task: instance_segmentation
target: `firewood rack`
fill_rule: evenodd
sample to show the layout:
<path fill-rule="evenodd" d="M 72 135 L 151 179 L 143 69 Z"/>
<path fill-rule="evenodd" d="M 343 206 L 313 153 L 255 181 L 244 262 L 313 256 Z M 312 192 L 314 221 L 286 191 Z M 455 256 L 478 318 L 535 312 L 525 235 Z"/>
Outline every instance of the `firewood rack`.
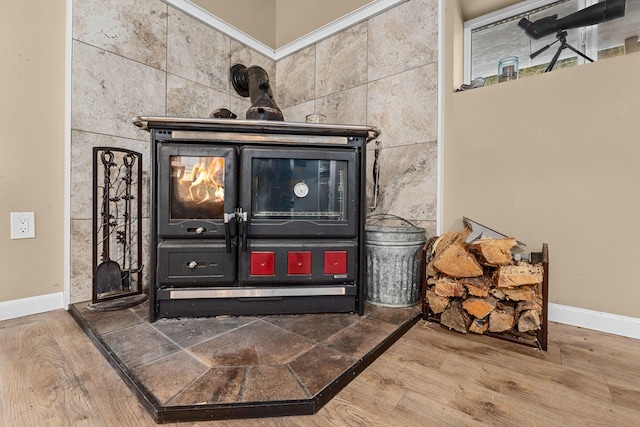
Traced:
<path fill-rule="evenodd" d="M 540 329 L 536 331 L 535 340 L 526 339 L 513 333 L 501 333 L 485 332 L 484 335 L 508 341 L 527 346 L 538 348 L 546 351 L 548 344 L 548 298 L 549 276 L 549 260 L 548 243 L 543 243 L 541 252 L 531 252 L 531 263 L 541 263 L 543 267 L 543 279 L 541 284 L 542 302 L 542 312 L 541 325 Z M 440 315 L 430 313 L 428 300 L 426 296 L 427 284 L 427 274 L 423 271 L 421 295 L 422 309 L 422 313 L 423 319 L 431 322 L 440 323 Z M 428 251 L 424 251 L 425 258 Z"/>

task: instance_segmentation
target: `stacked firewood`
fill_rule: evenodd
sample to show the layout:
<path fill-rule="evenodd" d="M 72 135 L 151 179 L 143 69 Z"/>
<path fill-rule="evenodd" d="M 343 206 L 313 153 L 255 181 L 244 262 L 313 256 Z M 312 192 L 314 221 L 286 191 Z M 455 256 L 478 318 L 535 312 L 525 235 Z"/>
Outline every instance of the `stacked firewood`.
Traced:
<path fill-rule="evenodd" d="M 464 243 L 471 230 L 466 229 L 461 232 L 453 232 L 444 234 L 432 242 L 428 255 L 426 301 L 428 308 L 428 315 L 439 318 L 440 323 L 453 330 L 463 333 L 511 333 L 517 335 L 534 335 L 541 327 L 543 306 L 542 297 L 543 265 L 521 260 L 515 261 L 511 249 L 519 243 L 513 238 L 481 238 L 470 243 Z"/>

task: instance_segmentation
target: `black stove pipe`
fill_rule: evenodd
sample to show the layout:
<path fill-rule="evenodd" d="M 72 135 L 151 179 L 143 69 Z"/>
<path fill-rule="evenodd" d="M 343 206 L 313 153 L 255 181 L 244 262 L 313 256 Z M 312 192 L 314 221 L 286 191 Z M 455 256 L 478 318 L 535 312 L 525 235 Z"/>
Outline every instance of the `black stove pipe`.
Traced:
<path fill-rule="evenodd" d="M 268 75 L 264 69 L 258 66 L 254 66 L 246 67 L 241 64 L 235 64 L 231 69 L 231 81 L 234 88 L 238 94 L 244 97 L 250 96 L 251 105 L 246 114 L 246 119 L 255 120 L 267 120 L 284 121 L 284 116 L 274 100 Z"/>

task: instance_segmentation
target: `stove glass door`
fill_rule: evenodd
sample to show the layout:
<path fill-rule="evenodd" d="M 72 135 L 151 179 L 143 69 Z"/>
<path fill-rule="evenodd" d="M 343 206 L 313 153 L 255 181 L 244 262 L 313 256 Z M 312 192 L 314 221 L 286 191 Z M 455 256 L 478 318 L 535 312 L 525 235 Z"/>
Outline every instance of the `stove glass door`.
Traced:
<path fill-rule="evenodd" d="M 251 213 L 252 219 L 314 219 L 345 220 L 347 216 L 345 198 L 347 189 L 346 184 L 347 162 L 342 160 L 292 159 L 272 158 L 268 159 L 259 158 L 253 159 L 252 166 L 253 173 L 252 186 L 253 195 Z"/>
<path fill-rule="evenodd" d="M 240 195 L 244 209 L 249 208 L 249 236 L 266 236 L 273 237 L 296 236 L 355 236 L 356 212 L 356 177 L 355 152 L 349 150 L 277 149 L 279 150 L 246 149 L 242 152 L 243 176 L 245 182 L 250 181 L 250 192 Z"/>
<path fill-rule="evenodd" d="M 171 177 L 169 188 L 170 198 L 170 220 L 198 219 L 223 219 L 224 209 L 225 158 L 216 156 L 193 156 L 175 155 L 170 157 Z"/>
<path fill-rule="evenodd" d="M 159 235 L 165 237 L 210 238 L 224 238 L 224 212 L 232 212 L 237 205 L 236 172 L 237 153 L 233 148 L 190 145 L 163 144 L 159 151 L 158 203 L 160 207 L 158 218 L 158 227 Z M 235 235 L 235 224 L 230 229 Z"/>

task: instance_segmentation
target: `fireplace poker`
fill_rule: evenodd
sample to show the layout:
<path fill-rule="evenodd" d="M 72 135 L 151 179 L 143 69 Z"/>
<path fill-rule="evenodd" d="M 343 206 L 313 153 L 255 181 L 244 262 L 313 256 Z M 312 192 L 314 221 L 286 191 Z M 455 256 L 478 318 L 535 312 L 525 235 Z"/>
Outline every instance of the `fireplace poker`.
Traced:
<path fill-rule="evenodd" d="M 122 288 L 122 277 L 119 264 L 110 259 L 109 247 L 110 245 L 109 239 L 110 233 L 110 214 L 109 210 L 110 198 L 109 196 L 111 185 L 110 169 L 113 164 L 113 152 L 106 150 L 101 153 L 101 158 L 104 168 L 104 176 L 103 199 L 102 216 L 103 220 L 102 239 L 103 251 L 102 256 L 103 260 L 96 270 L 96 293 L 99 294 L 112 291 L 117 290 Z"/>
<path fill-rule="evenodd" d="M 125 220 L 123 236 L 123 252 L 124 256 L 123 260 L 123 264 L 125 264 L 128 257 L 128 267 L 123 266 L 122 278 L 123 288 L 129 289 L 131 284 L 132 259 L 131 246 L 131 232 L 132 228 L 131 219 L 131 199 L 132 171 L 135 160 L 135 156 L 129 152 L 123 158 L 123 162 L 126 168 L 125 181 L 125 209 L 124 218 Z"/>

